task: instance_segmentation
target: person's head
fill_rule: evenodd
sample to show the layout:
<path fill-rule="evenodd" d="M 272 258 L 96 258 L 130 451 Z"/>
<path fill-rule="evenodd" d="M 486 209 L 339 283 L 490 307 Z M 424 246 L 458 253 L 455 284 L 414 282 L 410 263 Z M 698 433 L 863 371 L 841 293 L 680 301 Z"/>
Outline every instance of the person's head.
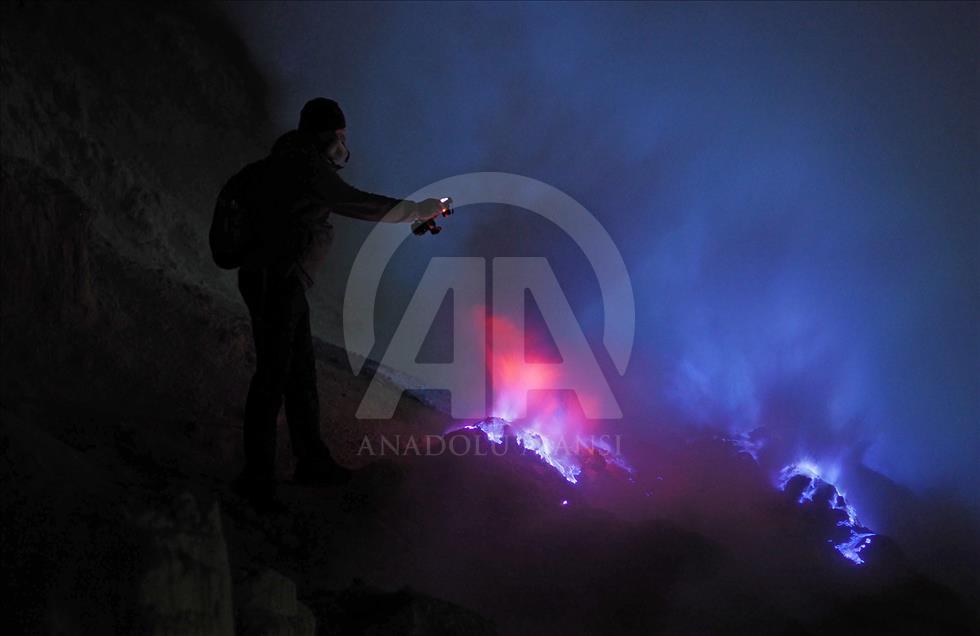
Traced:
<path fill-rule="evenodd" d="M 311 100 L 306 103 L 301 111 L 298 129 L 319 139 L 321 149 L 330 161 L 339 169 L 343 168 L 349 160 L 350 153 L 346 145 L 346 119 L 340 107 L 335 100 L 320 97 Z"/>

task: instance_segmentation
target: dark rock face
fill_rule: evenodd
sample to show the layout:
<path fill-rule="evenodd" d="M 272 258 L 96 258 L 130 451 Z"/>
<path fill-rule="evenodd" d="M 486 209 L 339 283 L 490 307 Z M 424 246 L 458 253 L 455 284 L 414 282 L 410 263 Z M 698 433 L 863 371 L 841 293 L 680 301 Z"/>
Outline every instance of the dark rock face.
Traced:
<path fill-rule="evenodd" d="M 62 392 L 97 401 L 119 398 L 119 386 L 93 386 L 91 368 L 112 368 L 135 380 L 127 391 L 141 402 L 176 388 L 188 391 L 188 402 L 207 409 L 202 376 L 180 379 L 187 372 L 186 355 L 200 349 L 201 320 L 214 320 L 225 335 L 226 355 L 241 357 L 248 326 L 239 318 L 234 278 L 211 265 L 206 236 L 215 194 L 226 176 L 264 152 L 268 127 L 263 84 L 248 62 L 244 49 L 206 6 L 138 4 L 6 3 L 3 7 L 3 36 L 0 46 L 2 197 L 2 269 L 4 366 L 2 377 L 5 393 L 38 397 L 46 391 L 38 385 L 58 383 Z M 159 355 L 159 369 L 180 369 L 180 373 L 157 375 L 144 361 Z M 220 382 L 220 367 L 209 369 Z"/>
<path fill-rule="evenodd" d="M 4 133 L 0 145 L 4 158 L 20 158 L 42 171 L 44 177 L 62 182 L 91 212 L 88 222 L 122 256 L 147 268 L 164 268 L 167 274 L 197 283 L 215 279 L 206 248 L 206 230 L 217 189 L 226 177 L 266 150 L 269 134 L 264 83 L 255 72 L 242 45 L 208 5 L 157 3 L 92 3 L 83 8 L 74 3 L 6 3 L 3 8 L 2 80 Z"/>
<path fill-rule="evenodd" d="M 136 552 L 140 555 L 134 589 L 136 600 L 134 628 L 140 633 L 164 636 L 184 634 L 227 635 L 233 634 L 231 579 L 226 546 L 221 528 L 221 516 L 217 503 L 202 511 L 192 495 L 183 492 L 168 508 L 146 510 L 130 520 L 139 542 Z"/>

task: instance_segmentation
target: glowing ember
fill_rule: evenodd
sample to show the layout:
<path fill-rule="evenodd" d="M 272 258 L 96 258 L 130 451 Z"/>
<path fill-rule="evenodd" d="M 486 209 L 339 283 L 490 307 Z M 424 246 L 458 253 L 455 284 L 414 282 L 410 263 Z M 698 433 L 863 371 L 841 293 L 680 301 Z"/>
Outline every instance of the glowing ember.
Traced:
<path fill-rule="evenodd" d="M 456 429 L 478 430 L 484 433 L 489 441 L 498 445 L 505 444 L 512 440 L 525 451 L 530 451 L 556 470 L 570 483 L 577 484 L 584 464 L 598 461 L 603 465 L 613 465 L 632 475 L 632 468 L 606 438 L 577 437 L 570 441 L 566 440 L 558 428 L 558 435 L 553 436 L 546 432 L 546 428 L 554 430 L 554 427 L 542 427 L 538 419 L 511 423 L 499 417 L 492 417 L 485 420 Z M 567 505 L 567 500 L 563 500 L 562 505 Z"/>
<path fill-rule="evenodd" d="M 870 545 L 875 534 L 859 524 L 856 512 L 853 507 L 846 503 L 844 496 L 837 488 L 830 478 L 823 474 L 819 466 L 808 459 L 786 466 L 780 472 L 777 484 L 781 490 L 785 490 L 790 481 L 797 477 L 803 477 L 808 480 L 798 499 L 798 503 L 812 502 L 817 491 L 826 486 L 833 490 L 827 502 L 831 509 L 843 512 L 846 518 L 837 522 L 837 526 L 847 530 L 849 536 L 845 540 L 835 543 L 833 539 L 829 540 L 840 554 L 857 565 L 861 565 L 865 562 L 860 556 L 860 552 Z"/>
<path fill-rule="evenodd" d="M 556 444 L 539 432 L 526 428 L 515 428 L 508 422 L 500 418 L 492 417 L 476 424 L 464 426 L 464 429 L 479 430 L 486 434 L 489 441 L 495 444 L 504 444 L 508 438 L 512 438 L 524 449 L 532 452 L 556 470 L 568 481 L 573 484 L 577 483 L 577 478 L 581 471 L 581 467 L 577 459 L 564 444 Z"/>

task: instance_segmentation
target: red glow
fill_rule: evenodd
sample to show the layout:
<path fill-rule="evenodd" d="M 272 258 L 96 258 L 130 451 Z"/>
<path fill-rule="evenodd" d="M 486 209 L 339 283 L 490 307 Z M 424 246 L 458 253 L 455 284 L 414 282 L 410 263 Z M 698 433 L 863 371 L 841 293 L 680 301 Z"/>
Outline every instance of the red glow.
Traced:
<path fill-rule="evenodd" d="M 473 308 L 472 320 L 484 321 L 488 337 L 486 355 L 491 386 L 492 411 L 484 421 L 465 427 L 481 429 L 494 443 L 500 443 L 502 433 L 512 435 L 526 448 L 531 449 L 572 483 L 577 483 L 577 477 L 584 469 L 613 473 L 620 471 L 629 476 L 633 471 L 620 453 L 618 442 L 613 445 L 607 440 L 593 438 L 598 423 L 584 417 L 583 403 L 588 404 L 593 396 L 550 388 L 558 377 L 560 363 L 528 363 L 527 358 L 536 356 L 533 343 L 547 342 L 521 330 L 508 317 L 490 314 L 484 305 Z M 526 396 L 527 404 L 526 416 L 518 417 L 520 404 Z"/>
<path fill-rule="evenodd" d="M 506 316 L 490 314 L 486 315 L 485 309 L 481 307 L 480 316 L 485 319 L 488 334 L 497 334 L 497 338 L 488 344 L 486 357 L 491 384 L 492 406 L 491 416 L 502 418 L 512 422 L 519 420 L 527 427 L 555 439 L 564 439 L 573 444 L 576 436 L 588 434 L 586 423 L 580 406 L 572 393 L 555 390 L 537 390 L 536 387 L 549 387 L 558 376 L 557 365 L 546 363 L 527 363 L 527 358 L 534 358 L 537 352 L 532 349 L 534 343 L 542 340 L 520 330 L 513 320 Z M 527 391 L 528 408 L 526 418 L 518 418 L 516 405 Z M 578 399 L 590 399 L 580 395 Z"/>

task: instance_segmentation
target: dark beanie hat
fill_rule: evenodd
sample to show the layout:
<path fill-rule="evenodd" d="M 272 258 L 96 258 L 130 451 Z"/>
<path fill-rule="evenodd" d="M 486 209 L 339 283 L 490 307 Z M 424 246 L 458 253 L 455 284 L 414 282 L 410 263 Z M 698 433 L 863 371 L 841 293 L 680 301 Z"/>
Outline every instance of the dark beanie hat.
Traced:
<path fill-rule="evenodd" d="M 301 111 L 299 123 L 299 130 L 312 133 L 318 133 L 346 128 L 345 116 L 336 101 L 320 97 L 311 100 L 306 103 Z"/>

